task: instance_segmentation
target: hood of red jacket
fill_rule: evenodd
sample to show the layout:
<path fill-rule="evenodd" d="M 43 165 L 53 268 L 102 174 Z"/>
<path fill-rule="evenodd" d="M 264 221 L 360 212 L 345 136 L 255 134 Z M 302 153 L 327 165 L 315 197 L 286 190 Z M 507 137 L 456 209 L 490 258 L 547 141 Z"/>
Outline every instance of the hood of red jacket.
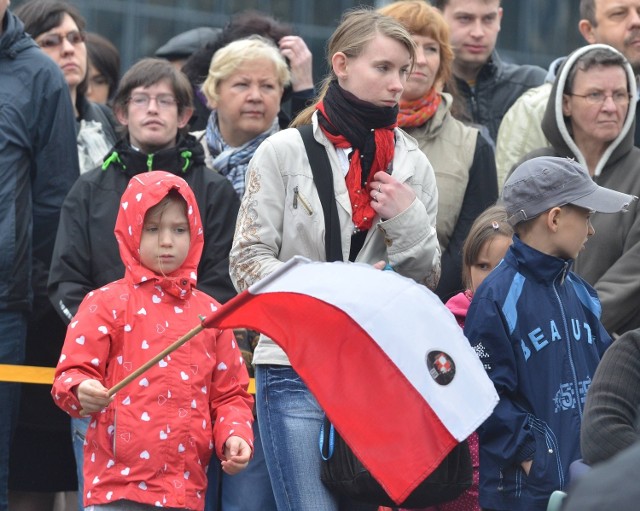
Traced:
<path fill-rule="evenodd" d="M 122 260 L 125 266 L 125 278 L 135 284 L 153 281 L 171 294 L 180 298 L 186 298 L 197 283 L 197 267 L 199 263 L 204 243 L 202 223 L 194 194 L 184 179 L 166 171 L 152 171 L 134 176 L 130 181 L 121 199 L 114 233 L 117 239 Z M 182 266 L 170 274 L 165 275 L 159 274 L 143 266 L 140 261 L 139 250 L 143 225 L 146 212 L 161 201 L 172 190 L 176 190 L 187 202 L 188 221 L 190 229 L 190 245 L 188 254 Z"/>

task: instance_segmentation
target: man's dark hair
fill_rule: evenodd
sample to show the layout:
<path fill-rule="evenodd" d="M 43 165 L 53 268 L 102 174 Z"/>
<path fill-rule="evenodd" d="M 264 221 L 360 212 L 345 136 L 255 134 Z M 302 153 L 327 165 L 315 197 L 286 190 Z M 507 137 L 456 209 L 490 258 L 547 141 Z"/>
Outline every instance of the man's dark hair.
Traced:
<path fill-rule="evenodd" d="M 144 58 L 133 65 L 124 75 L 121 80 L 114 99 L 114 111 L 125 112 L 132 91 L 138 87 L 149 87 L 163 81 L 168 82 L 176 99 L 178 108 L 178 114 L 182 115 L 184 110 L 193 106 L 193 95 L 191 86 L 187 78 L 169 62 L 165 59 L 153 58 Z"/>
<path fill-rule="evenodd" d="M 589 21 L 593 27 L 597 26 L 597 23 L 595 15 L 596 6 L 595 5 L 595 0 L 581 0 L 579 5 L 580 15 L 581 19 L 585 19 Z"/>

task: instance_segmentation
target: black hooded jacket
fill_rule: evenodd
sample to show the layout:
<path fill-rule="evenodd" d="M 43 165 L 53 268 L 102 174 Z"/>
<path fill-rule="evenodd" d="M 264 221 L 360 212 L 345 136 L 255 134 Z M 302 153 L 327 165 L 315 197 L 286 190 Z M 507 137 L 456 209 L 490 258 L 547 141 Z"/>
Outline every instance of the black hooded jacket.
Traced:
<path fill-rule="evenodd" d="M 72 188 L 63 205 L 48 286 L 50 299 L 64 321 L 68 323 L 86 294 L 90 291 L 124 276 L 124 268 L 120 258 L 114 230 L 120 199 L 131 177 L 152 170 L 165 170 L 185 179 L 194 192 L 200 211 L 204 228 L 205 245 L 198 269 L 198 288 L 224 303 L 236 294 L 230 279 L 228 258 L 240 202 L 228 179 L 205 167 L 202 146 L 193 136 L 180 137 L 176 146 L 148 155 L 132 148 L 126 139 L 119 140 L 101 167 L 83 174 Z"/>

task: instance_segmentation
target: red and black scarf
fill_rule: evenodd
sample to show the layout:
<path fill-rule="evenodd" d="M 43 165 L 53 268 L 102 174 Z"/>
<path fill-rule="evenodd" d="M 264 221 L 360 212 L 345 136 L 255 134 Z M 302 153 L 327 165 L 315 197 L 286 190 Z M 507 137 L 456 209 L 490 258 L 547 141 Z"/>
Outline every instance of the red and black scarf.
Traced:
<path fill-rule="evenodd" d="M 317 106 L 319 125 L 329 140 L 338 148 L 353 148 L 350 158 L 350 163 L 346 178 L 346 182 L 352 207 L 352 219 L 358 230 L 368 230 L 372 225 L 375 212 L 370 205 L 371 199 L 367 186 L 378 171 L 387 171 L 393 159 L 395 142 L 393 129 L 397 126 L 398 107 L 379 107 L 361 100 L 338 85 L 337 81 L 332 81 L 324 98 Z"/>

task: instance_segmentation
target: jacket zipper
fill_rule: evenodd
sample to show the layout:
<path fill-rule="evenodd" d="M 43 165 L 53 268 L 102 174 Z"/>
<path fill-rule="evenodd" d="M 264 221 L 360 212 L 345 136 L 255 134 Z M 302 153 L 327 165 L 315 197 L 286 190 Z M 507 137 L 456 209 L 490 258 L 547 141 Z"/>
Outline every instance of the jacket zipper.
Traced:
<path fill-rule="evenodd" d="M 297 210 L 298 202 L 299 201 L 310 216 L 314 213 L 310 205 L 304 197 L 300 194 L 298 185 L 294 189 L 293 208 Z"/>
<path fill-rule="evenodd" d="M 574 389 L 576 393 L 576 403 L 579 414 L 580 421 L 582 421 L 583 410 L 582 409 L 582 405 L 580 401 L 580 392 L 575 365 L 573 359 L 570 335 L 563 304 L 557 289 L 555 281 L 560 277 L 560 285 L 563 285 L 568 267 L 569 266 L 566 262 L 564 267 L 554 280 L 553 286 L 554 292 L 558 301 L 565 331 L 565 336 L 571 370 L 573 378 Z"/>

